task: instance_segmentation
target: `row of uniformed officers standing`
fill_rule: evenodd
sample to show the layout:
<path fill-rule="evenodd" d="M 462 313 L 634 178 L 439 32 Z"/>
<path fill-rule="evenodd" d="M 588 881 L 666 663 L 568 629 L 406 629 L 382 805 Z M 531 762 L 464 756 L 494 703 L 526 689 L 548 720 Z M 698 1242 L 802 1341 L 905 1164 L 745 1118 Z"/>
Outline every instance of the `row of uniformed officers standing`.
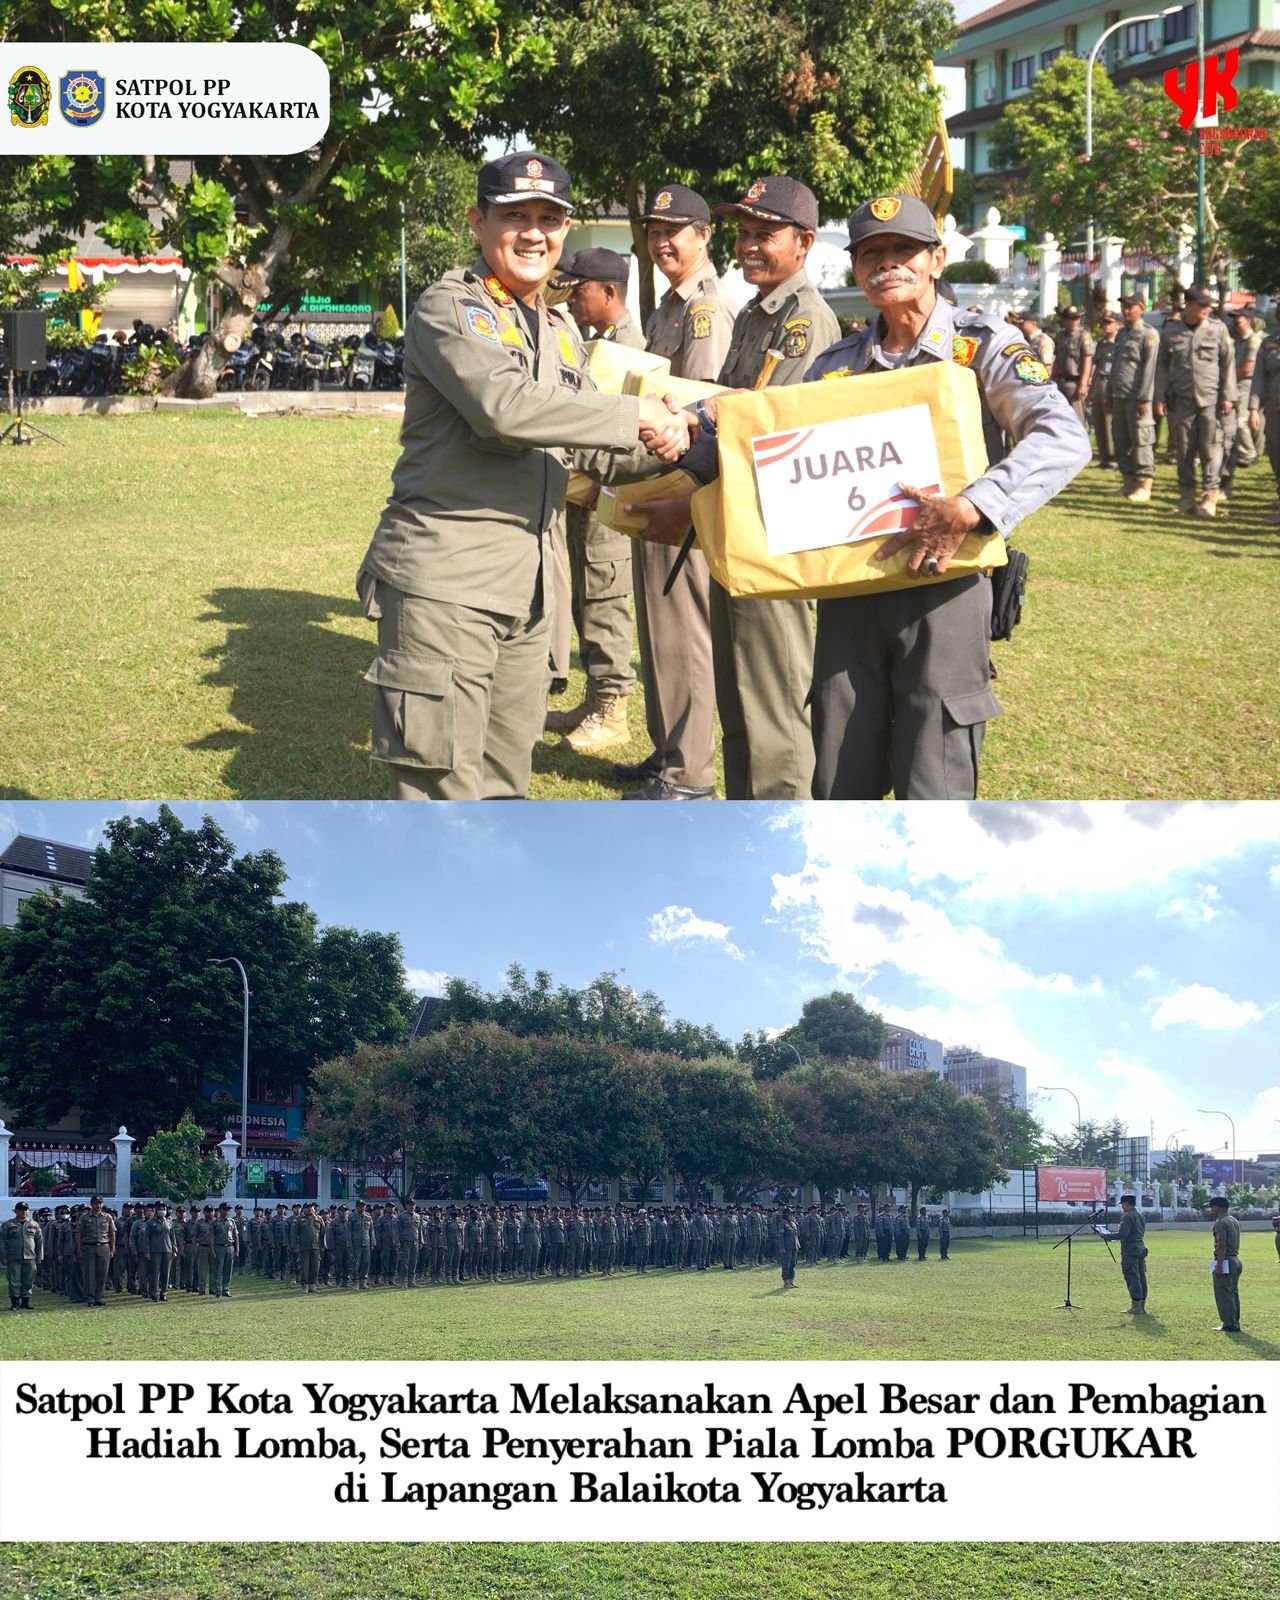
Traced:
<path fill-rule="evenodd" d="M 171 1207 L 162 1202 L 124 1206 L 118 1221 L 96 1196 L 88 1207 L 60 1207 L 30 1220 L 24 1203 L 2 1233 L 12 1309 L 28 1309 L 34 1284 L 75 1302 L 102 1306 L 107 1288 L 163 1303 L 172 1291 L 228 1299 L 234 1267 L 313 1292 L 325 1285 L 362 1290 L 381 1285 L 457 1284 L 517 1277 L 564 1277 L 669 1268 L 676 1271 L 749 1268 L 787 1261 L 792 1234 L 797 1257 L 808 1263 L 867 1260 L 873 1243 L 879 1260 L 906 1259 L 912 1232 L 905 1205 L 892 1215 L 887 1205 L 872 1219 L 868 1206 L 795 1209 L 783 1206 L 687 1207 L 429 1207 L 358 1204 L 321 1210 L 314 1203 L 246 1211 L 240 1206 Z M 928 1212 L 921 1207 L 914 1228 L 918 1259 L 925 1259 L 932 1233 Z M 937 1225 L 941 1256 L 947 1259 L 951 1223 L 945 1210 Z"/>

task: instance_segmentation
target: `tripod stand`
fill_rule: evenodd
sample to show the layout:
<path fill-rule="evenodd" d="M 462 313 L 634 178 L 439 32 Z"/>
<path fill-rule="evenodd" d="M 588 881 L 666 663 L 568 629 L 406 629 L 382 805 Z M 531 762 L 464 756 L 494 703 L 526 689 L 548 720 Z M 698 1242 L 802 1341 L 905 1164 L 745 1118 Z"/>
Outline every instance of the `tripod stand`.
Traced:
<path fill-rule="evenodd" d="M 0 445 L 7 440 L 14 446 L 33 443 L 36 435 L 66 447 L 64 442 L 46 431 L 29 422 L 24 416 L 21 409 L 22 395 L 22 385 L 20 380 L 15 388 L 15 373 L 11 368 L 8 375 L 9 408 L 15 418 L 0 434 Z"/>
<path fill-rule="evenodd" d="M 1071 1299 L 1072 1240 L 1076 1234 L 1093 1224 L 1098 1216 L 1106 1212 L 1105 1204 L 1096 1208 L 1094 1212 L 1056 1244 L 1052 1248 L 1056 1250 L 1065 1244 L 1067 1248 L 1067 1272 L 1066 1297 L 1059 1309 L 1078 1309 Z M 1115 1257 L 1106 1234 L 1099 1234 L 1103 1239 L 1114 1263 Z"/>

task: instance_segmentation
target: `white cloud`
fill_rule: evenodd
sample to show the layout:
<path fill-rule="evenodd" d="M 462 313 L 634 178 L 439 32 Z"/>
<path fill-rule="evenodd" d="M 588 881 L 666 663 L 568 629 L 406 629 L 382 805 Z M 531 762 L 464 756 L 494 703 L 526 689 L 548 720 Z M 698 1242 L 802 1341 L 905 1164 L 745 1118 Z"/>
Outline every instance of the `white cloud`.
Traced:
<path fill-rule="evenodd" d="M 415 968 L 407 968 L 405 972 L 406 982 L 415 993 L 422 995 L 440 995 L 451 975 L 446 972 Z"/>
<path fill-rule="evenodd" d="M 1157 970 L 1148 965 L 1143 965 L 1136 969 L 1133 975 L 1134 978 L 1149 982 L 1154 982 L 1158 976 Z"/>
<path fill-rule="evenodd" d="M 690 908 L 671 905 L 650 916 L 648 920 L 650 941 L 661 944 L 686 945 L 701 941 L 720 945 L 724 951 L 735 959 L 743 960 L 744 952 L 729 939 L 730 926 L 723 923 L 701 918 Z"/>
<path fill-rule="evenodd" d="M 1212 1029 L 1235 1028 L 1257 1021 L 1264 1015 L 1263 1009 L 1250 1001 L 1237 1001 L 1216 989 L 1194 983 L 1160 999 L 1152 1019 L 1152 1027 L 1160 1029 L 1179 1024 L 1189 1024 Z"/>
<path fill-rule="evenodd" d="M 1192 926 L 1206 924 L 1222 914 L 1221 894 L 1213 883 L 1199 885 L 1195 897 L 1179 897 L 1159 909 L 1157 916 L 1163 919 L 1170 918 L 1180 920 Z"/>
<path fill-rule="evenodd" d="M 1269 877 L 1269 881 L 1275 887 L 1280 888 L 1280 862 L 1278 862 L 1270 868 Z"/>
<path fill-rule="evenodd" d="M 931 807 L 902 807 L 890 804 L 798 807 L 781 815 L 778 823 L 801 835 L 810 865 L 873 877 L 883 868 L 904 874 L 911 884 L 938 883 L 947 893 L 976 899 L 1053 898 L 1061 894 L 1098 895 L 1164 883 L 1188 873 L 1201 873 L 1259 843 L 1280 844 L 1280 807 L 1268 802 L 1220 803 L 1063 803 L 1047 806 L 1015 802 L 948 806 L 945 828 L 938 825 Z"/>
<path fill-rule="evenodd" d="M 1081 984 L 1064 972 L 1036 974 L 1009 957 L 1000 940 L 977 925 L 955 921 L 943 906 L 913 896 L 909 891 L 866 882 L 851 865 L 813 864 L 793 876 L 774 875 L 773 907 L 793 912 L 809 953 L 845 974 L 866 977 L 888 964 L 932 989 L 958 996 L 985 998 L 1013 988 L 1067 995 L 1103 992 L 1097 978 Z"/>
<path fill-rule="evenodd" d="M 244 832 L 251 834 L 256 833 L 262 826 L 261 818 L 240 800 L 234 800 L 223 803 L 227 812 Z"/>

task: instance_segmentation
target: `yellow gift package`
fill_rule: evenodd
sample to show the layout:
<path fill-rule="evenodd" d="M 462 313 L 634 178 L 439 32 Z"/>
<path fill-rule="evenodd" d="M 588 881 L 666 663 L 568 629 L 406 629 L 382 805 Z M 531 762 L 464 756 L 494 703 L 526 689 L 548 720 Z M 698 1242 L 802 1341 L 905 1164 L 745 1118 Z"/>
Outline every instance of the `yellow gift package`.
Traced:
<path fill-rule="evenodd" d="M 648 519 L 641 513 L 628 513 L 622 508 L 629 503 L 653 499 L 684 497 L 695 487 L 694 481 L 686 472 L 676 469 L 668 473 L 615 489 L 602 488 L 596 511 L 597 520 L 617 531 L 632 534 L 643 530 Z M 680 405 L 687 406 L 699 399 L 723 393 L 722 387 L 711 383 L 674 377 L 669 372 L 631 371 L 624 379 L 622 392 L 638 396 L 649 394 L 661 396 L 669 395 Z"/>
<path fill-rule="evenodd" d="M 932 361 L 922 366 L 721 396 L 717 409 L 720 477 L 692 497 L 693 521 L 713 576 L 732 596 L 769 598 L 828 598 L 936 583 L 1006 564 L 1005 544 L 1000 534 L 971 533 L 953 557 L 945 574 L 915 578 L 906 573 L 909 549 L 880 562 L 871 559 L 886 539 L 915 520 L 919 503 L 900 492 L 903 482 L 928 493 L 955 494 L 981 476 L 987 465 L 977 380 L 965 366 Z"/>

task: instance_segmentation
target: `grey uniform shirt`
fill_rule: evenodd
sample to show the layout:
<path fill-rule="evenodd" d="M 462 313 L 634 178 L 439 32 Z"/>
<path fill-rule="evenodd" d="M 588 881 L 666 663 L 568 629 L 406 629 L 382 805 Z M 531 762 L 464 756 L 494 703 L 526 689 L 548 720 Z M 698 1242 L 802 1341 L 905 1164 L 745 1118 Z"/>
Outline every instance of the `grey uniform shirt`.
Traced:
<path fill-rule="evenodd" d="M 1150 403 L 1154 398 L 1156 374 L 1160 347 L 1160 334 L 1144 322 L 1134 327 L 1124 326 L 1116 335 L 1111 367 L 1106 383 L 1106 397 L 1112 400 L 1135 400 Z"/>
<path fill-rule="evenodd" d="M 602 341 L 616 343 L 628 348 L 644 349 L 645 345 L 645 338 L 625 308 L 616 322 L 599 335 L 590 334 L 588 342 Z"/>
<path fill-rule="evenodd" d="M 914 366 L 933 361 L 958 361 L 970 367 L 978 382 L 989 468 L 962 492 L 996 529 L 1007 536 L 1018 522 L 1048 502 L 1092 459 L 1089 439 L 1067 401 L 1023 339 L 1003 321 L 978 310 L 956 310 L 939 296 L 904 364 Z M 822 352 L 807 373 L 808 382 L 889 369 L 895 364 L 879 351 L 884 327 L 879 317 L 871 328 L 859 331 Z M 1005 456 L 1003 436 L 1006 432 L 1016 441 Z"/>
<path fill-rule="evenodd" d="M 1256 355 L 1249 400 L 1250 407 L 1267 412 L 1269 416 L 1280 412 L 1280 334 L 1272 334 L 1263 338 Z"/>
<path fill-rule="evenodd" d="M 670 359 L 672 376 L 713 383 L 718 377 L 728 353 L 738 307 L 727 294 L 717 274 L 709 265 L 705 271 L 695 273 L 677 285 L 669 287 L 645 326 L 646 346 L 650 352 Z"/>
<path fill-rule="evenodd" d="M 406 336 L 406 389 L 401 456 L 393 472 L 392 491 L 360 570 L 408 594 L 520 616 L 528 613 L 540 579 L 544 539 L 563 504 L 570 466 L 605 478 L 614 466 L 633 479 L 667 468 L 638 444 L 638 401 L 632 396 L 599 396 L 588 374 L 582 341 L 568 320 L 555 317 L 540 299 L 536 305 L 536 340 L 522 308 L 481 261 L 471 270 L 453 270 L 425 292 L 415 306 Z"/>
<path fill-rule="evenodd" d="M 1198 408 L 1218 407 L 1223 401 L 1237 401 L 1238 393 L 1234 350 L 1231 337 L 1225 325 L 1207 316 L 1194 329 L 1183 322 L 1176 323 L 1161 342 L 1154 397 L 1157 402 L 1165 402 L 1170 394 L 1183 403 L 1189 402 Z"/>

